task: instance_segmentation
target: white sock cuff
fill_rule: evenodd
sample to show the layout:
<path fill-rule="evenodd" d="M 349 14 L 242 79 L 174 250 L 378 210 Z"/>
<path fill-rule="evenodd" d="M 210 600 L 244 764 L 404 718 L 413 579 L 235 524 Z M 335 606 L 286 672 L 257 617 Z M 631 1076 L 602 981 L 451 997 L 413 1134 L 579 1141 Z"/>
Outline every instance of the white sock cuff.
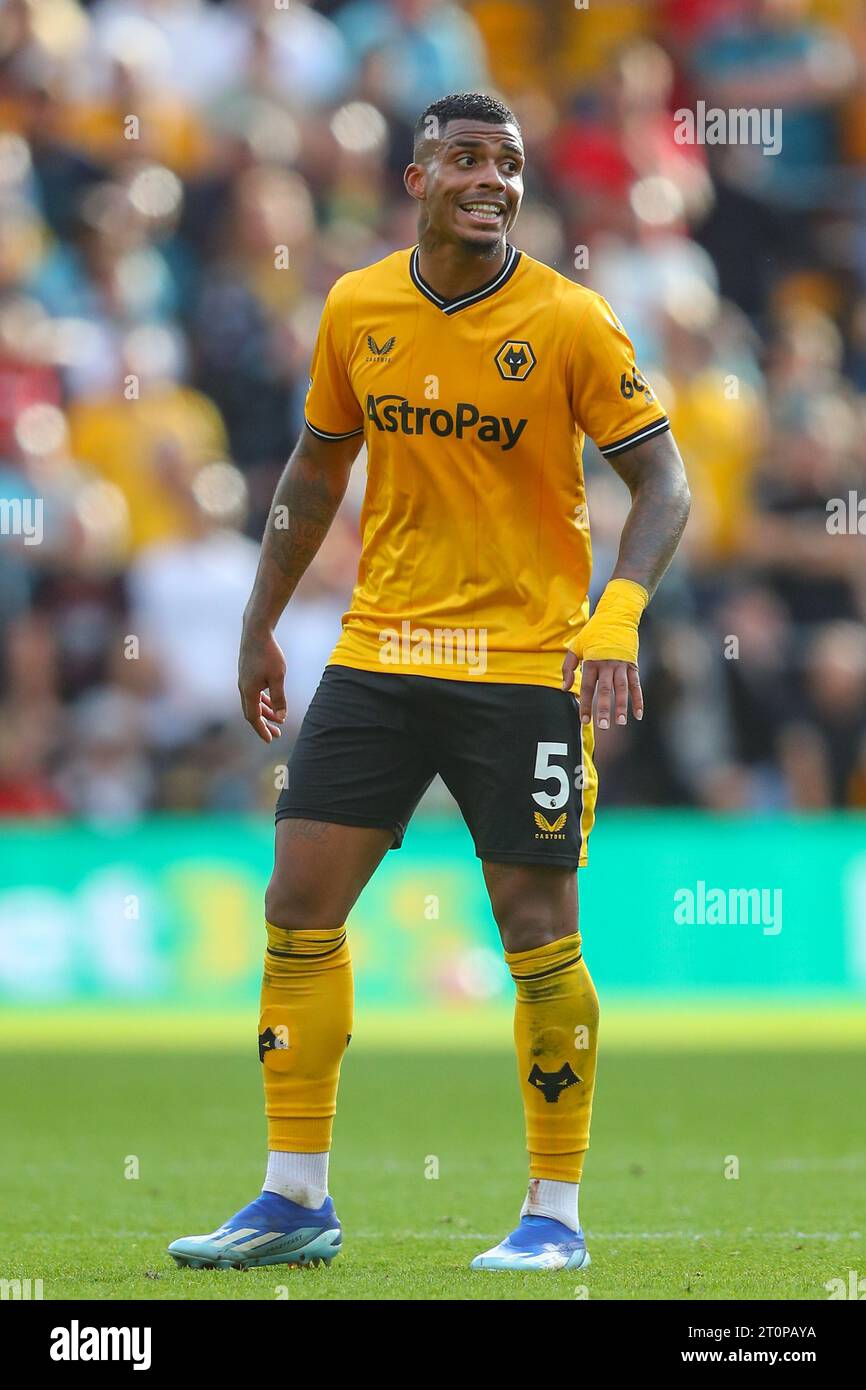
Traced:
<path fill-rule="evenodd" d="M 542 1216 L 557 1220 L 576 1232 L 580 1229 L 578 1210 L 579 1184 L 561 1181 L 532 1178 L 529 1183 L 526 1197 L 521 1210 L 521 1217 L 525 1215 Z"/>
<path fill-rule="evenodd" d="M 276 1193 L 307 1208 L 319 1208 L 328 1196 L 328 1175 L 329 1153 L 300 1153 L 276 1151 L 269 1151 L 266 1175 L 262 1190 Z"/>

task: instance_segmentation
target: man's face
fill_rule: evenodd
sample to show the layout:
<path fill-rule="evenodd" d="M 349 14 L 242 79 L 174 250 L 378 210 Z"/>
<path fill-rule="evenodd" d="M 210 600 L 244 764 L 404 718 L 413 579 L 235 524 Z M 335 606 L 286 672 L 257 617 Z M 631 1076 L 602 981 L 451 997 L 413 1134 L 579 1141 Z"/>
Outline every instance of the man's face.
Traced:
<path fill-rule="evenodd" d="M 523 194 L 524 153 L 520 133 L 513 124 L 494 125 L 470 119 L 451 120 L 440 132 L 440 136 L 424 153 L 424 162 L 410 165 L 405 175 L 407 188 L 424 206 L 424 226 L 441 240 L 456 242 L 480 251 L 495 251 L 516 220 Z"/>

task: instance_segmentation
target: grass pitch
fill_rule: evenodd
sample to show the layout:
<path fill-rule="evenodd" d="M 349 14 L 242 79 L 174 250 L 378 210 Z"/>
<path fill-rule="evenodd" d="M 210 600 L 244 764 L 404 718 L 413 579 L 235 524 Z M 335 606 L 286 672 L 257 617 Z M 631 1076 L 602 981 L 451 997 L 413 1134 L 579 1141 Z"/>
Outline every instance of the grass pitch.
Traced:
<path fill-rule="evenodd" d="M 0 1147 L 4 1184 L 2 1278 L 42 1278 L 45 1299 L 612 1299 L 827 1299 L 826 1281 L 866 1270 L 862 1200 L 866 1149 L 858 1104 L 866 1056 L 862 1049 L 714 1051 L 615 1048 L 601 1053 L 591 1152 L 581 1192 L 581 1213 L 594 1264 L 587 1272 L 521 1274 L 468 1271 L 468 1262 L 514 1226 L 525 1181 L 521 1112 L 513 1059 L 506 1046 L 351 1046 L 344 1068 L 330 1185 L 344 1226 L 344 1252 L 328 1270 L 179 1271 L 164 1251 L 171 1238 L 213 1229 L 260 1190 L 264 1141 L 259 1068 L 254 1047 L 128 1049 L 99 1046 L 70 1050 L 44 1022 L 30 1047 L 0 1053 L 0 1102 L 5 1119 Z"/>

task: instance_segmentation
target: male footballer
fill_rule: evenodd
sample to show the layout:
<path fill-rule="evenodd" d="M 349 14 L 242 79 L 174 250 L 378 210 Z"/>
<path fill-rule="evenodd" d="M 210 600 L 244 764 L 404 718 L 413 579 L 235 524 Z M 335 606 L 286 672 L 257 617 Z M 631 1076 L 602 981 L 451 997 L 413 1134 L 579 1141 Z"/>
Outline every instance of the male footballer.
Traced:
<path fill-rule="evenodd" d="M 585 864 L 596 799 L 592 714 L 601 732 L 644 712 L 637 660 L 640 617 L 676 550 L 689 510 L 689 490 L 666 415 L 635 362 L 630 339 L 604 299 L 516 249 L 509 240 L 523 193 L 524 150 L 519 125 L 506 106 L 484 94 L 461 94 L 437 100 L 419 118 L 404 187 L 419 206 L 418 245 L 339 278 L 327 296 L 314 353 L 303 432 L 277 487 L 243 628 L 238 682 L 245 717 L 262 740 L 272 742 L 285 719 L 284 657 L 273 636 L 276 623 L 333 522 L 362 441 L 368 464 L 359 573 L 339 639 L 303 722 L 276 810 L 275 866 L 265 899 L 267 937 L 259 1029 L 270 1150 L 262 1193 L 210 1235 L 181 1238 L 168 1247 L 179 1265 L 211 1268 L 328 1262 L 341 1251 L 341 1229 L 328 1188 L 328 1163 L 341 1062 L 354 1026 L 352 970 L 345 922 L 385 852 L 399 846 L 414 809 L 437 772 L 454 796 L 473 838 L 516 993 L 514 1038 L 529 1157 L 529 1184 L 515 1230 L 471 1262 L 474 1269 L 579 1269 L 590 1262 L 579 1220 L 578 1195 L 589 1138 L 597 1052 L 598 998 L 580 947 L 576 869 Z M 632 498 L 612 578 L 589 616 L 591 553 L 581 464 L 586 434 L 627 484 Z"/>

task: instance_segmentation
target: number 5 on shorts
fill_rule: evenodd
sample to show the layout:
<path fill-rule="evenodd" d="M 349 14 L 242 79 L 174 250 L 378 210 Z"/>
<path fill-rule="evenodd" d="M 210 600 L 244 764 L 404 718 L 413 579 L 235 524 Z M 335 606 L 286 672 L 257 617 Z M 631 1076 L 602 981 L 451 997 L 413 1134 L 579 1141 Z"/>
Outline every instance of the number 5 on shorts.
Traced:
<path fill-rule="evenodd" d="M 567 743 L 551 742 L 538 742 L 534 775 L 537 780 L 546 781 L 557 779 L 560 788 L 554 795 L 544 791 L 533 793 L 533 800 L 540 806 L 549 810 L 558 809 L 568 801 L 570 791 L 568 774 L 565 768 L 550 762 L 551 757 L 567 757 L 568 747 Z"/>

